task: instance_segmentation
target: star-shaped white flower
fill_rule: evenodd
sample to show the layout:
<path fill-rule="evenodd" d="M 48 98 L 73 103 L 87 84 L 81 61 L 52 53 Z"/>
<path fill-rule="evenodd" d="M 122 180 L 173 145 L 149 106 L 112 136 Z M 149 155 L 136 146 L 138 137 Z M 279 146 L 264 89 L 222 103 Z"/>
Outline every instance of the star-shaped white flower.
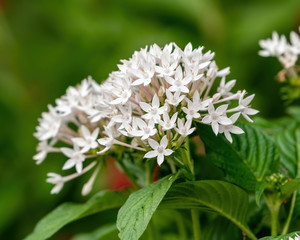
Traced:
<path fill-rule="evenodd" d="M 81 127 L 82 136 L 84 137 L 80 138 L 72 138 L 72 141 L 77 145 L 82 148 L 81 151 L 83 154 L 91 149 L 94 149 L 98 147 L 97 139 L 99 132 L 99 128 L 97 128 L 91 133 L 87 127 L 83 125 Z"/>
<path fill-rule="evenodd" d="M 255 95 L 256 94 L 253 94 L 249 96 L 244 99 L 243 98 L 246 92 L 247 91 L 243 91 L 239 99 L 239 108 L 242 115 L 247 121 L 252 122 L 254 121 L 247 115 L 254 115 L 258 113 L 260 111 L 250 108 L 249 105 L 250 103 L 253 99 Z"/>
<path fill-rule="evenodd" d="M 159 166 L 163 163 L 164 159 L 164 156 L 168 156 L 172 154 L 173 152 L 173 150 L 169 149 L 167 149 L 168 141 L 167 136 L 164 136 L 159 143 L 156 141 L 150 138 L 148 140 L 149 145 L 150 145 L 153 150 L 146 153 L 144 157 L 145 158 L 152 158 L 157 157 L 157 162 Z"/>
<path fill-rule="evenodd" d="M 176 70 L 174 78 L 167 76 L 165 76 L 166 81 L 172 86 L 168 89 L 172 92 L 181 91 L 179 92 L 189 93 L 189 90 L 186 85 L 190 83 L 192 79 L 192 75 L 187 76 L 183 77 L 183 74 L 181 66 L 178 66 Z"/>
<path fill-rule="evenodd" d="M 141 108 L 147 113 L 142 116 L 142 117 L 149 120 L 152 119 L 156 124 L 160 119 L 160 115 L 166 110 L 166 106 L 164 106 L 160 107 L 160 103 L 157 95 L 156 93 L 153 97 L 152 102 L 152 106 L 147 103 L 143 102 L 141 102 L 139 103 Z"/>
<path fill-rule="evenodd" d="M 47 155 L 49 151 L 49 147 L 48 142 L 46 139 L 45 141 L 43 141 L 39 143 L 37 148 L 39 152 L 35 155 L 33 157 L 34 160 L 36 160 L 36 164 L 39 164 L 43 162 Z"/>
<path fill-rule="evenodd" d="M 163 115 L 163 121 L 161 120 L 159 120 L 159 124 L 162 126 L 162 130 L 164 131 L 172 129 L 176 126 L 175 123 L 177 118 L 178 112 L 174 113 L 171 119 L 170 118 L 169 114 L 166 112 L 164 112 Z"/>
<path fill-rule="evenodd" d="M 97 140 L 100 145 L 104 146 L 106 147 L 102 150 L 98 152 L 97 153 L 97 154 L 101 154 L 109 150 L 114 143 L 115 143 L 115 139 L 114 135 L 113 130 L 105 126 L 104 127 L 105 131 L 104 132 L 107 136 L 108 137 L 101 138 Z"/>
<path fill-rule="evenodd" d="M 288 45 L 285 36 L 279 36 L 279 34 L 278 33 L 274 31 L 272 34 L 272 39 L 260 40 L 259 43 L 259 45 L 264 49 L 259 51 L 259 55 L 264 57 L 275 56 L 279 56 L 282 54 L 286 51 Z"/>
<path fill-rule="evenodd" d="M 236 80 L 231 80 L 226 83 L 225 81 L 225 77 L 224 76 L 221 80 L 220 84 L 217 90 L 223 97 L 227 97 L 232 95 L 231 90 L 234 86 L 236 82 Z"/>
<path fill-rule="evenodd" d="M 51 193 L 52 194 L 56 194 L 60 192 L 64 185 L 64 181 L 62 176 L 58 174 L 51 172 L 50 171 L 47 175 L 48 177 L 46 181 L 46 182 L 56 185 L 52 188 Z"/>
<path fill-rule="evenodd" d="M 61 150 L 63 153 L 65 155 L 70 158 L 64 163 L 63 170 L 69 169 L 75 166 L 77 172 L 80 173 L 81 173 L 83 166 L 83 162 L 85 159 L 85 155 L 82 154 L 78 145 L 74 144 L 74 149 L 66 148 L 61 148 Z"/>
<path fill-rule="evenodd" d="M 148 121 L 148 123 L 137 117 L 136 122 L 138 126 L 142 132 L 142 136 L 141 139 L 144 140 L 155 134 L 156 134 L 157 130 L 154 125 L 154 121 L 152 119 Z"/>
<path fill-rule="evenodd" d="M 183 122 L 179 117 L 177 121 L 178 128 L 175 128 L 175 129 L 181 136 L 185 137 L 189 135 L 194 132 L 195 128 L 196 127 L 191 128 L 192 120 L 193 119 L 187 119 L 187 120 L 184 125 Z"/>
<path fill-rule="evenodd" d="M 196 119 L 200 117 L 200 114 L 197 112 L 200 110 L 201 106 L 200 107 L 200 102 L 195 102 L 195 103 L 190 100 L 191 99 L 185 98 L 186 101 L 188 105 L 188 108 L 184 107 L 182 107 L 183 112 L 187 113 L 186 114 L 186 118 L 188 119 L 192 119 L 194 118 Z"/>
<path fill-rule="evenodd" d="M 232 124 L 230 125 L 220 125 L 219 132 L 220 133 L 224 133 L 225 136 L 228 141 L 232 143 L 233 139 L 232 141 L 231 133 L 234 134 L 243 134 L 244 132 L 241 128 Z M 240 113 L 234 113 L 230 118 L 230 120 L 233 122 L 231 123 L 235 123 L 240 115 Z"/>
<path fill-rule="evenodd" d="M 203 123 L 207 124 L 211 124 L 213 130 L 216 136 L 218 134 L 219 130 L 219 125 L 228 125 L 232 124 L 232 122 L 226 115 L 226 111 L 228 107 L 228 105 L 227 104 L 219 106 L 215 111 L 215 109 L 213 104 L 211 102 L 208 107 L 208 115 L 205 116 L 202 120 Z"/>
<path fill-rule="evenodd" d="M 180 91 L 176 91 L 174 94 L 174 96 L 168 88 L 166 91 L 167 100 L 166 98 L 165 102 L 176 107 L 185 97 L 185 95 L 181 95 L 180 97 L 181 92 Z"/>

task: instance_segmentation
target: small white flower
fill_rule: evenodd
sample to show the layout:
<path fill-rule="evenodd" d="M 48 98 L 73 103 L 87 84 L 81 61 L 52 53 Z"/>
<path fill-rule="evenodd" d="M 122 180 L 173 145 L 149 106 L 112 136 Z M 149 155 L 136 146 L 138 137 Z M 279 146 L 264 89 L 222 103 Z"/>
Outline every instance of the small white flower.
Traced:
<path fill-rule="evenodd" d="M 108 137 L 101 138 L 97 140 L 100 145 L 104 146 L 106 147 L 102 150 L 98 152 L 97 153 L 97 154 L 101 154 L 109 150 L 111 147 L 115 142 L 115 138 L 113 132 L 113 130 L 104 126 L 105 131 L 104 132 L 107 136 Z"/>
<path fill-rule="evenodd" d="M 39 119 L 40 124 L 36 128 L 37 132 L 33 135 L 41 141 L 48 140 L 48 139 L 56 137 L 62 124 L 62 118 L 57 111 L 52 105 L 48 105 L 49 112 L 43 112 L 42 114 L 42 118 Z"/>
<path fill-rule="evenodd" d="M 172 129 L 175 127 L 175 123 L 177 118 L 178 112 L 174 113 L 171 119 L 170 118 L 169 114 L 166 112 L 164 112 L 163 115 L 163 120 L 164 121 L 160 120 L 159 123 L 162 127 L 163 132 L 164 131 Z"/>
<path fill-rule="evenodd" d="M 124 123 L 128 123 L 129 124 L 131 122 L 132 118 L 132 108 L 130 103 L 128 108 L 124 108 L 123 106 L 119 106 L 119 111 L 120 109 L 121 114 L 116 115 L 112 117 L 112 121 L 116 122 L 117 123 L 121 123 L 121 127 L 120 125 L 119 129 L 122 129 L 124 124 Z"/>
<path fill-rule="evenodd" d="M 225 81 L 225 77 L 224 76 L 221 80 L 220 84 L 217 90 L 223 97 L 227 97 L 232 95 L 231 90 L 234 86 L 236 82 L 236 80 L 232 80 L 226 83 Z"/>
<path fill-rule="evenodd" d="M 125 136 L 134 137 L 141 137 L 143 135 L 143 131 L 142 131 L 138 129 L 137 120 L 138 119 L 137 117 L 133 117 L 132 120 L 132 124 L 125 122 L 123 123 L 124 129 L 120 129 L 119 127 L 119 132 Z"/>
<path fill-rule="evenodd" d="M 63 170 L 69 169 L 75 166 L 77 172 L 80 173 L 82 170 L 83 166 L 83 162 L 85 159 L 85 157 L 80 150 L 79 146 L 75 144 L 74 145 L 74 149 L 66 148 L 61 148 L 61 150 L 63 153 L 65 155 L 70 158 L 66 161 L 66 162 L 63 167 Z"/>
<path fill-rule="evenodd" d="M 258 113 L 260 111 L 251 108 L 248 106 L 253 99 L 255 95 L 256 94 L 253 94 L 249 96 L 244 99 L 243 98 L 246 92 L 244 91 L 243 91 L 239 99 L 239 108 L 242 115 L 247 121 L 252 122 L 254 121 L 247 115 L 254 115 Z"/>
<path fill-rule="evenodd" d="M 142 117 L 149 120 L 152 119 L 156 124 L 160 119 L 160 115 L 166 110 L 166 106 L 164 106 L 160 107 L 160 103 L 157 95 L 156 93 L 153 97 L 152 101 L 152 105 L 151 107 L 148 103 L 142 102 L 139 103 L 141 108 L 146 112 L 148 113 L 146 115 L 145 113 Z"/>
<path fill-rule="evenodd" d="M 232 124 L 230 125 L 220 125 L 219 132 L 220 133 L 224 133 L 225 136 L 228 141 L 232 143 L 232 138 L 230 133 L 237 134 L 242 134 L 245 132 L 242 129 Z M 231 123 L 235 123 L 240 115 L 240 113 L 234 113 L 229 119 L 233 122 Z"/>
<path fill-rule="evenodd" d="M 189 91 L 189 89 L 185 86 L 190 83 L 192 79 L 192 75 L 183 77 L 183 74 L 181 66 L 178 66 L 176 70 L 174 78 L 167 76 L 165 76 L 166 81 L 172 86 L 168 89 L 172 92 L 180 91 L 181 92 L 188 93 Z"/>
<path fill-rule="evenodd" d="M 154 122 L 153 120 L 149 120 L 148 123 L 148 125 L 146 122 L 139 118 L 138 119 L 137 117 L 136 122 L 138 126 L 142 132 L 142 136 L 141 139 L 144 140 L 155 134 L 156 134 L 157 130 L 155 127 Z"/>
<path fill-rule="evenodd" d="M 278 57 L 279 56 L 285 52 L 287 47 L 287 42 L 285 36 L 279 36 L 277 32 L 274 31 L 272 34 L 272 39 L 260 40 L 259 43 L 259 45 L 264 49 L 259 51 L 259 55 L 265 57 L 274 56 Z"/>
<path fill-rule="evenodd" d="M 56 185 L 52 188 L 51 193 L 52 194 L 56 194 L 60 192 L 64 185 L 64 181 L 62 176 L 58 174 L 50 172 L 47 175 L 48 177 L 46 181 L 46 182 Z"/>
<path fill-rule="evenodd" d="M 47 155 L 49 151 L 49 148 L 48 141 L 44 140 L 46 141 L 43 141 L 39 143 L 37 148 L 39 152 L 35 155 L 33 157 L 34 160 L 36 160 L 36 164 L 39 164 L 43 162 Z"/>
<path fill-rule="evenodd" d="M 185 95 L 181 95 L 180 97 L 181 92 L 180 91 L 176 91 L 174 94 L 174 96 L 168 88 L 166 91 L 166 95 L 167 97 L 165 101 L 167 101 L 165 102 L 176 107 L 185 97 Z"/>
<path fill-rule="evenodd" d="M 193 119 L 187 119 L 187 120 L 184 125 L 183 122 L 179 117 L 177 121 L 178 128 L 175 128 L 175 129 L 181 136 L 185 137 L 189 135 L 194 132 L 195 128 L 196 127 L 191 128 L 192 120 Z"/>
<path fill-rule="evenodd" d="M 173 152 L 173 150 L 169 149 L 167 149 L 168 141 L 167 136 L 165 136 L 161 139 L 160 144 L 156 141 L 150 138 L 148 140 L 149 145 L 150 145 L 153 150 L 146 153 L 144 157 L 145 158 L 152 158 L 157 157 L 157 162 L 159 166 L 163 163 L 164 159 L 164 156 L 168 156 L 172 154 Z"/>
<path fill-rule="evenodd" d="M 188 108 L 184 107 L 182 107 L 183 112 L 187 113 L 186 114 L 186 118 L 189 119 L 191 119 L 196 118 L 194 119 L 200 118 L 200 114 L 197 112 L 199 111 L 201 107 L 199 101 L 194 103 L 190 99 L 186 98 L 185 99 L 188 105 Z"/>
<path fill-rule="evenodd" d="M 207 124 L 211 124 L 213 130 L 216 136 L 218 134 L 219 130 L 219 125 L 228 125 L 232 124 L 232 122 L 226 115 L 225 116 L 228 105 L 222 105 L 220 106 L 215 110 L 214 106 L 211 102 L 208 107 L 208 115 L 205 116 L 202 120 L 203 123 Z"/>
<path fill-rule="evenodd" d="M 99 132 L 99 128 L 96 128 L 91 134 L 88 128 L 83 125 L 81 126 L 81 130 L 83 137 L 84 138 L 72 138 L 72 141 L 77 145 L 82 148 L 81 151 L 83 154 L 91 149 L 94 149 L 98 147 L 98 144 L 96 140 L 98 136 Z"/>

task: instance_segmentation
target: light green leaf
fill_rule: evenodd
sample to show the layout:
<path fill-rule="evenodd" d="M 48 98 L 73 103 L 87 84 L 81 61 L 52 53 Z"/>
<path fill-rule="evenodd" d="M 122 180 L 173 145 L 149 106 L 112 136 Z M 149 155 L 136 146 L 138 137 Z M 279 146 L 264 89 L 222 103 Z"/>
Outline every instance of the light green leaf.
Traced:
<path fill-rule="evenodd" d="M 274 144 L 271 138 L 266 135 L 260 128 L 253 125 L 241 123 L 237 125 L 242 128 L 245 133 L 240 135 L 234 135 L 232 144 L 222 135 L 215 136 L 210 126 L 201 124 L 197 124 L 197 133 L 203 141 L 205 145 L 208 158 L 213 164 L 222 169 L 225 173 L 227 180 L 236 184 L 246 189 L 255 191 L 257 181 L 262 181 L 265 176 L 271 172 L 275 171 L 277 168 L 279 158 Z"/>
<path fill-rule="evenodd" d="M 138 191 L 131 194 L 126 202 L 119 211 L 117 219 L 117 227 L 119 230 L 119 236 L 121 240 L 135 240 L 139 239 L 145 230 L 154 213 L 162 200 L 174 181 L 178 178 L 180 172 L 167 176 L 153 183 L 147 187 L 143 188 Z"/>
<path fill-rule="evenodd" d="M 300 234 L 299 230 L 298 232 L 295 232 L 279 236 L 275 237 L 265 237 L 258 240 L 289 240 L 290 237 L 294 240 L 297 233 L 299 236 Z"/>
<path fill-rule="evenodd" d="M 202 180 L 200 181 L 196 181 L 178 184 L 171 188 L 160 207 L 164 208 L 187 209 L 195 208 L 203 210 L 213 211 L 225 217 L 231 221 L 243 231 L 252 239 L 256 239 L 256 238 L 247 226 L 246 220 L 248 205 L 248 194 L 243 190 L 237 186 L 227 182 L 215 180 Z"/>
<path fill-rule="evenodd" d="M 300 188 L 300 179 L 296 179 L 292 180 L 286 183 L 280 188 L 281 192 L 282 195 L 288 197 L 295 191 Z"/>
<path fill-rule="evenodd" d="M 72 238 L 72 240 L 104 240 L 108 239 L 112 240 L 114 239 L 118 239 L 117 234 L 117 229 L 115 224 L 111 224 L 103 226 L 102 226 L 96 230 L 90 233 L 85 233 L 79 234 Z"/>
<path fill-rule="evenodd" d="M 36 226 L 33 232 L 25 240 L 41 240 L 46 239 L 50 237 L 64 226 L 69 223 L 84 217 L 98 212 L 119 207 L 124 203 L 127 197 L 127 194 L 120 192 L 110 192 L 104 191 L 97 194 L 85 203 L 81 204 L 69 203 L 65 203 L 59 206 L 43 218 Z"/>

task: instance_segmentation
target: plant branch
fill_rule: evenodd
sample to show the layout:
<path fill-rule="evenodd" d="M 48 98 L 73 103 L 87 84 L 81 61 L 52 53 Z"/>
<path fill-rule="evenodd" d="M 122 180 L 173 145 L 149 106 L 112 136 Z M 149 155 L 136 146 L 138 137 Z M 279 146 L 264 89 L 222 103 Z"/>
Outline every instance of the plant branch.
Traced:
<path fill-rule="evenodd" d="M 199 218 L 199 213 L 197 209 L 191 209 L 192 223 L 193 226 L 194 240 L 200 240 L 201 238 L 201 232 Z"/>

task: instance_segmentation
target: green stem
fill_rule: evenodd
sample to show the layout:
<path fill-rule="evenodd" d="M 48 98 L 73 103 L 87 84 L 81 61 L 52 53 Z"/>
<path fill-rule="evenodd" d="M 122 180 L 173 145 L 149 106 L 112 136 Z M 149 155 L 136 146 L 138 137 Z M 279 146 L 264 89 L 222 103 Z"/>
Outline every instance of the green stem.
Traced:
<path fill-rule="evenodd" d="M 291 202 L 289 214 L 284 226 L 284 227 L 281 234 L 283 235 L 288 233 L 289 228 L 292 217 L 295 205 L 297 193 L 297 192 L 296 190 L 293 194 Z"/>
<path fill-rule="evenodd" d="M 176 220 L 178 231 L 180 238 L 178 239 L 183 240 L 187 240 L 187 233 L 185 227 L 185 222 L 181 213 L 177 213 L 176 216 Z"/>
<path fill-rule="evenodd" d="M 279 208 L 275 207 L 271 210 L 271 236 L 277 236 L 278 232 L 278 223 L 279 225 L 278 219 L 279 215 L 280 205 Z"/>
<path fill-rule="evenodd" d="M 199 218 L 199 213 L 197 209 L 191 209 L 192 223 L 193 226 L 194 240 L 200 240 L 201 238 L 201 232 Z"/>
<path fill-rule="evenodd" d="M 278 232 L 279 220 L 279 214 L 282 203 L 282 200 L 279 198 L 278 197 L 276 193 L 273 193 L 269 194 L 265 194 L 263 195 L 267 205 L 270 212 L 271 218 L 271 236 L 277 236 Z"/>

